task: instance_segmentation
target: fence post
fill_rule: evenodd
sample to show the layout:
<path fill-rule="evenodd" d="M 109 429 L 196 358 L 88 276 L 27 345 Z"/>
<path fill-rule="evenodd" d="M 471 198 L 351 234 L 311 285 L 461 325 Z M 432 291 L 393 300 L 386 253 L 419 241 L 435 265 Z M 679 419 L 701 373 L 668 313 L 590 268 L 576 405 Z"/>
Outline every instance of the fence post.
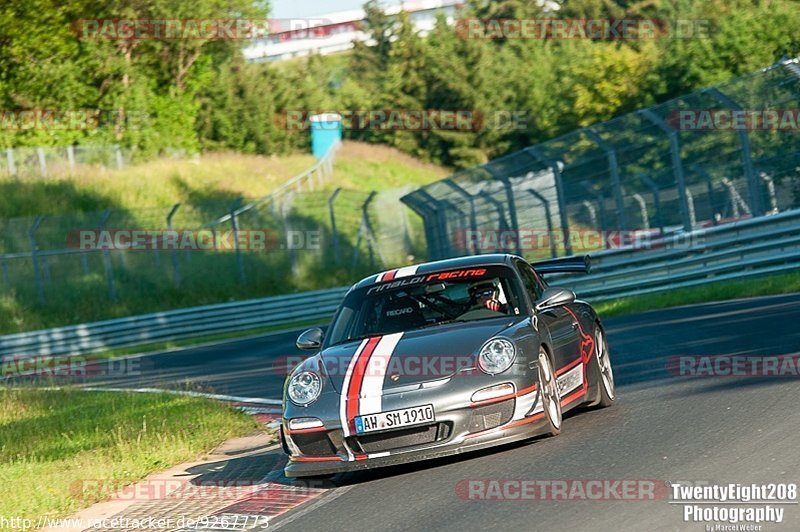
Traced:
<path fill-rule="evenodd" d="M 774 214 L 779 212 L 779 208 L 776 195 L 776 191 L 774 181 L 771 176 L 770 176 L 764 172 L 761 172 L 760 176 L 762 180 L 766 183 L 769 196 L 770 204 L 770 214 Z"/>
<path fill-rule="evenodd" d="M 487 164 L 482 167 L 493 177 L 493 178 L 503 183 L 505 190 L 508 207 L 510 228 L 513 232 L 515 253 L 518 255 L 522 255 L 522 253 L 519 236 L 519 227 L 517 217 L 514 193 L 513 192 L 513 188 L 510 182 L 510 176 L 498 173 L 491 169 L 491 165 Z"/>
<path fill-rule="evenodd" d="M 673 172 L 676 182 L 683 226 L 685 231 L 690 232 L 693 228 L 689 211 L 689 207 L 686 193 L 685 176 L 680 150 L 680 144 L 677 131 L 669 126 L 657 115 L 651 109 L 640 110 L 640 115 L 658 127 L 662 132 L 666 134 L 670 143 L 671 160 L 673 168 Z"/>
<path fill-rule="evenodd" d="M 643 225 L 644 230 L 649 230 L 650 228 L 649 218 L 646 203 L 643 197 L 637 193 L 633 193 L 632 198 L 639 204 Z"/>
<path fill-rule="evenodd" d="M 752 159 L 751 148 L 748 132 L 746 128 L 737 128 L 737 133 L 740 139 L 741 153 L 744 175 L 748 185 L 748 191 L 751 202 L 750 210 L 754 216 L 760 216 L 764 214 L 765 210 L 762 205 L 761 189 L 755 171 Z M 732 99 L 718 89 L 713 87 L 702 91 L 710 95 L 724 106 L 734 111 L 742 111 L 742 107 Z"/>
<path fill-rule="evenodd" d="M 533 189 L 528 189 L 528 192 L 540 201 L 544 208 L 545 212 L 546 222 L 548 234 L 548 239 L 552 258 L 556 258 L 558 256 L 556 244 L 554 237 L 552 222 L 551 218 L 550 203 L 543 195 Z"/>
<path fill-rule="evenodd" d="M 120 147 L 119 145 L 114 145 L 114 149 L 117 168 L 118 169 L 123 169 L 124 165 L 123 159 Z"/>
<path fill-rule="evenodd" d="M 103 250 L 103 260 L 107 283 L 107 288 L 109 293 L 109 297 L 112 302 L 117 302 L 117 297 L 115 287 L 113 281 L 113 267 L 110 256 L 110 252 L 107 248 Z M 105 211 L 101 219 L 99 230 L 103 231 L 106 229 L 107 223 L 113 212 L 111 209 Z"/>
<path fill-rule="evenodd" d="M 606 232 L 607 228 L 606 224 L 605 209 L 605 199 L 601 192 L 592 187 L 589 182 L 584 180 L 581 184 L 589 194 L 593 196 L 597 205 L 597 218 L 599 221 L 599 228 L 604 245 L 607 250 L 609 247 L 609 236 Z"/>
<path fill-rule="evenodd" d="M 336 225 L 335 209 L 334 204 L 335 201 L 342 189 L 338 187 L 334 191 L 328 199 L 328 207 L 331 226 L 333 253 L 335 262 L 338 264 L 341 258 L 340 254 L 339 237 Z"/>
<path fill-rule="evenodd" d="M 664 234 L 664 224 L 660 200 L 660 193 L 657 184 L 648 176 L 644 174 L 638 174 L 638 177 L 643 181 L 645 185 L 649 187 L 653 195 L 660 234 L 662 237 Z"/>
<path fill-rule="evenodd" d="M 182 280 L 177 255 L 176 245 L 171 251 L 171 260 L 173 268 L 174 280 L 175 287 L 180 288 Z M 171 209 L 166 218 L 167 226 L 168 231 L 172 232 L 173 228 L 172 224 L 172 220 L 175 214 L 182 204 L 176 203 Z"/>
<path fill-rule="evenodd" d="M 702 176 L 706 183 L 711 215 L 711 220 L 713 225 L 718 225 L 717 214 L 715 211 L 715 195 L 712 180 L 710 175 L 704 168 L 697 164 L 692 164 L 691 169 Z"/>
<path fill-rule="evenodd" d="M 45 153 L 43 147 L 36 148 L 40 169 L 41 175 L 46 176 L 47 174 L 47 167 Z"/>
<path fill-rule="evenodd" d="M 600 147 L 605 153 L 608 161 L 609 171 L 611 175 L 618 218 L 619 228 L 624 231 L 628 229 L 627 215 L 625 210 L 624 199 L 619 171 L 619 167 L 614 147 L 593 130 L 590 128 L 584 128 L 587 137 Z"/>
<path fill-rule="evenodd" d="M 43 305 L 45 303 L 44 288 L 42 282 L 40 269 L 38 261 L 38 246 L 36 240 L 35 234 L 44 219 L 45 218 L 39 214 L 35 219 L 31 227 L 28 232 L 29 243 L 31 248 L 31 254 L 34 271 L 34 277 L 37 294 L 38 303 Z"/>
<path fill-rule="evenodd" d="M 470 206 L 470 212 L 469 216 L 470 222 L 470 229 L 472 232 L 471 238 L 465 238 L 466 242 L 466 248 L 471 250 L 472 254 L 481 254 L 480 246 L 475 241 L 478 233 L 477 226 L 477 217 L 473 195 L 457 184 L 449 177 L 441 182 L 448 186 L 468 201 Z"/>
<path fill-rule="evenodd" d="M 8 266 L 7 261 L 4 257 L 0 263 L 2 266 L 2 271 L 3 275 L 4 285 L 7 289 L 11 287 L 8 269 Z"/>
<path fill-rule="evenodd" d="M 563 235 L 565 252 L 569 257 L 573 252 L 569 230 L 569 221 L 567 211 L 564 186 L 561 172 L 563 164 L 560 166 L 558 161 L 545 157 L 538 147 L 527 147 L 523 151 L 552 171 L 556 190 L 560 224 Z"/>
<path fill-rule="evenodd" d="M 239 230 L 237 208 L 238 210 L 242 203 L 242 198 L 238 198 L 230 207 L 230 214 L 233 233 L 235 250 L 240 283 L 245 286 L 246 282 L 246 278 L 242 254 L 239 241 Z"/>
<path fill-rule="evenodd" d="M 66 147 L 66 149 L 69 166 L 72 171 L 74 171 L 75 170 L 75 166 L 74 147 L 71 145 Z"/>
<path fill-rule="evenodd" d="M 7 148 L 6 153 L 9 175 L 16 175 L 17 173 L 14 157 L 14 152 L 13 148 Z"/>

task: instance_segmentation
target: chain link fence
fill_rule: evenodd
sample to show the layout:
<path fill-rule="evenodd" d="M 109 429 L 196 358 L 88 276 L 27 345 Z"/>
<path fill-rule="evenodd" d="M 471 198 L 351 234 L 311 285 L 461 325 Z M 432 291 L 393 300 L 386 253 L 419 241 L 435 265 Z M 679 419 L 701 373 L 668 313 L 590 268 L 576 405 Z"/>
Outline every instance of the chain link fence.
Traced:
<path fill-rule="evenodd" d="M 471 169 L 465 170 L 404 196 L 401 200 L 422 217 L 431 260 L 459 255 L 511 251 L 532 258 L 553 257 L 622 245 L 634 238 L 659 236 L 800 207 L 800 66 L 794 58 L 737 79 L 558 137 Z"/>
<path fill-rule="evenodd" d="M 383 267 L 405 261 L 425 248 L 421 221 L 397 200 L 411 189 L 366 192 L 334 188 L 329 184 L 333 169 L 333 154 L 261 199 L 176 204 L 168 209 L 121 210 L 0 220 L 0 296 L 11 294 L 16 305 L 35 306 L 41 315 L 52 317 L 52 323 L 69 323 L 299 291 L 342 286 Z M 5 323 L 4 329 L 19 330 Z"/>

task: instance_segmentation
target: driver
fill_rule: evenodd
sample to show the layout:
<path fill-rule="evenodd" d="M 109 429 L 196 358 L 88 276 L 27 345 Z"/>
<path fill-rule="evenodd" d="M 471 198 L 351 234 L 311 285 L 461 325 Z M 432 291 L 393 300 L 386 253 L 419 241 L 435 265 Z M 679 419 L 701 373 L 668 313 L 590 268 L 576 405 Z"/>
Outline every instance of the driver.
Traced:
<path fill-rule="evenodd" d="M 470 304 L 472 308 L 485 308 L 492 311 L 505 313 L 506 306 L 499 301 L 499 291 L 493 282 L 487 281 L 476 283 L 469 287 L 468 291 L 470 296 Z"/>

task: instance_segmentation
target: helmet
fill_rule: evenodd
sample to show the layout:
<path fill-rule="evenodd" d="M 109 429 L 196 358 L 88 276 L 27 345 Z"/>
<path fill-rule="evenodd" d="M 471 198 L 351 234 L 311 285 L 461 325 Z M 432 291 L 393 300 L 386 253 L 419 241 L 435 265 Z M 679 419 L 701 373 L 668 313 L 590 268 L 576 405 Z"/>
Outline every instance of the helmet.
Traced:
<path fill-rule="evenodd" d="M 468 288 L 469 294 L 471 298 L 476 299 L 482 297 L 497 298 L 497 289 L 493 282 L 489 281 L 483 281 L 475 283 Z"/>

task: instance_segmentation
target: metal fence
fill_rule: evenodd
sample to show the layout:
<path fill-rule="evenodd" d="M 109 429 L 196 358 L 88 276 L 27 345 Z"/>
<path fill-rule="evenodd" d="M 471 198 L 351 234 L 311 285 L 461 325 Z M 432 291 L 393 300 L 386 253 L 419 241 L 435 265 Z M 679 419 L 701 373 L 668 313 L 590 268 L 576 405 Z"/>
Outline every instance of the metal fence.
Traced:
<path fill-rule="evenodd" d="M 459 173 L 404 196 L 401 200 L 423 217 L 430 259 L 508 250 L 532 259 L 584 252 L 616 246 L 615 242 L 635 232 L 655 237 L 772 213 L 800 206 L 800 124 L 787 122 L 800 111 L 800 63 L 794 58 L 725 83 L 595 125 L 587 127 Z M 782 120 L 775 123 L 724 123 L 715 121 L 728 116 L 768 116 L 768 111 Z"/>
<path fill-rule="evenodd" d="M 749 219 L 695 231 L 690 239 L 699 245 L 686 246 L 687 239 L 676 234 L 658 241 L 658 249 L 648 251 L 631 249 L 606 250 L 592 254 L 592 271 L 590 275 L 549 275 L 550 284 L 573 288 L 583 298 L 593 303 L 625 296 L 640 295 L 699 285 L 712 281 L 743 279 L 795 270 L 800 259 L 800 209 L 771 216 Z M 347 290 L 347 286 L 338 288 L 162 312 L 4 336 L 0 336 L 0 359 L 22 359 L 35 356 L 68 356 L 206 336 L 216 333 L 253 330 L 269 326 L 321 322 L 331 317 Z"/>
<path fill-rule="evenodd" d="M 335 153 L 331 154 L 266 196 L 249 200 L 242 198 L 177 204 L 168 209 L 123 210 L 0 220 L 0 295 L 12 294 L 16 305 L 37 306 L 37 313 L 56 321 L 71 320 L 90 321 L 107 316 L 110 308 L 123 315 L 269 295 L 340 286 L 387 265 L 402 262 L 424 246 L 419 221 L 396 199 L 411 189 L 365 192 L 334 188 L 330 185 Z M 131 235 L 136 231 L 148 232 L 143 245 L 134 249 L 122 249 L 114 242 L 101 239 L 121 233 Z M 85 246 L 82 238 L 86 235 L 98 238 Z M 169 232 L 179 235 L 178 240 L 167 242 Z M 179 241 L 187 233 L 197 238 L 186 242 Z"/>
<path fill-rule="evenodd" d="M 28 147 L 6 148 L 0 156 L 0 175 L 17 176 L 15 175 L 35 174 L 44 176 L 68 172 L 74 172 L 81 166 L 93 165 L 116 169 L 123 169 L 131 159 L 132 153 L 128 150 L 124 150 L 118 145 L 77 145 L 61 147 Z"/>

